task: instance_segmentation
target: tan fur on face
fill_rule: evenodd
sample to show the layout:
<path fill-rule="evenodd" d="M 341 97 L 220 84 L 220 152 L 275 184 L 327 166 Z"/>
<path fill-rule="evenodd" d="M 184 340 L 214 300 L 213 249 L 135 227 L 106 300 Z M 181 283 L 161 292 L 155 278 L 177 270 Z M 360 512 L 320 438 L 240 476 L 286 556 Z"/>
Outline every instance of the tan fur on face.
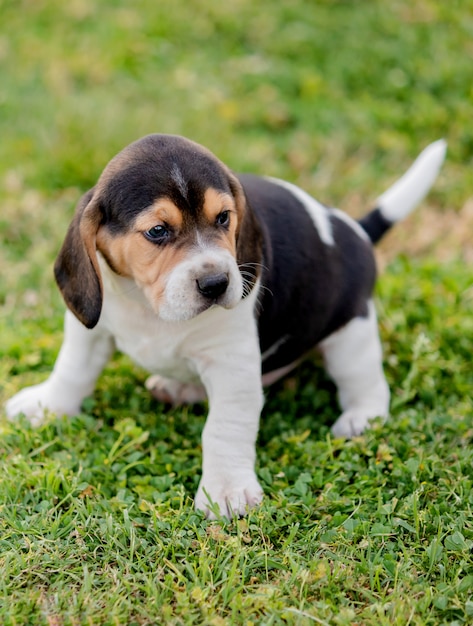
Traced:
<path fill-rule="evenodd" d="M 185 253 L 181 250 L 176 251 L 175 247 L 170 244 L 160 247 L 145 239 L 144 233 L 155 226 L 164 224 L 170 227 L 178 237 L 182 225 L 183 217 L 181 212 L 172 201 L 166 198 L 160 198 L 151 207 L 138 215 L 130 231 L 122 235 L 113 235 L 104 227 L 100 228 L 97 235 L 97 248 L 103 255 L 114 271 L 123 276 L 132 278 L 141 286 L 150 285 L 157 282 L 159 278 L 182 260 Z"/>
<path fill-rule="evenodd" d="M 221 212 L 228 211 L 230 215 L 230 223 L 228 229 L 221 228 L 217 231 L 219 236 L 219 242 L 223 248 L 228 250 L 235 258 L 236 254 L 236 234 L 239 221 L 239 217 L 235 206 L 235 202 L 233 197 L 227 193 L 223 193 L 210 187 L 205 193 L 203 208 L 203 212 L 210 227 L 214 227 L 216 219 Z"/>
<path fill-rule="evenodd" d="M 160 198 L 149 208 L 138 215 L 130 231 L 122 235 L 113 235 L 102 226 L 97 233 L 97 248 L 103 255 L 114 270 L 120 275 L 133 278 L 140 285 L 155 283 L 159 276 L 173 268 L 188 255 L 194 239 L 187 233 L 189 244 L 176 249 L 171 242 L 161 247 L 147 240 L 144 236 L 145 232 L 157 225 L 165 225 L 170 227 L 178 239 L 183 222 L 183 215 L 179 208 L 169 198 Z M 212 245 L 220 246 L 235 256 L 236 250 L 235 236 L 238 225 L 238 215 L 231 195 L 209 188 L 205 194 L 203 211 L 207 224 L 203 230 L 203 234 L 211 227 Z M 216 218 L 222 211 L 229 211 L 230 221 L 228 229 L 215 227 Z"/>
<path fill-rule="evenodd" d="M 97 248 L 103 255 L 113 270 L 120 275 L 131 278 L 144 290 L 152 305 L 157 307 L 163 294 L 167 275 L 189 255 L 189 247 L 184 247 L 177 250 L 172 246 L 168 245 L 161 248 L 146 240 L 141 232 L 133 232 L 123 235 L 113 236 L 102 227 L 99 231 L 97 237 Z"/>
<path fill-rule="evenodd" d="M 143 232 L 147 231 L 155 226 L 164 224 L 171 227 L 175 232 L 179 231 L 182 227 L 183 218 L 182 213 L 174 203 L 169 198 L 160 198 L 154 202 L 151 207 L 140 213 L 136 219 L 134 225 L 134 229 Z"/>
<path fill-rule="evenodd" d="M 148 209 L 140 213 L 129 231 L 124 234 L 111 234 L 106 227 L 101 227 L 97 234 L 97 247 L 113 270 L 120 275 L 131 278 L 143 289 L 154 309 L 158 310 L 165 291 L 167 278 L 178 265 L 192 258 L 194 254 L 204 241 L 204 248 L 209 247 L 228 251 L 235 259 L 236 253 L 236 232 L 238 224 L 238 216 L 232 196 L 210 188 L 205 193 L 203 208 L 204 221 L 200 220 L 201 227 L 195 231 L 195 238 L 189 231 L 185 235 L 181 232 L 184 220 L 183 215 L 179 208 L 168 198 L 160 198 Z M 160 223 L 171 228 L 179 246 L 170 242 L 162 246 L 156 245 L 145 238 L 144 233 Z M 228 228 L 216 227 L 216 220 L 221 211 L 228 211 L 230 222 Z"/>

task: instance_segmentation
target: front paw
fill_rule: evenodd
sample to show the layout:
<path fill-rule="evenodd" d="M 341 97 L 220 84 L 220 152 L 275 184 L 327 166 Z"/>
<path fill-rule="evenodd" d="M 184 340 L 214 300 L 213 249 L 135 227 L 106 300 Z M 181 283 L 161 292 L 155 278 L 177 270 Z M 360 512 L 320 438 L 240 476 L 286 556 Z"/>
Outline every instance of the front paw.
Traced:
<path fill-rule="evenodd" d="M 248 510 L 261 503 L 263 496 L 263 492 L 253 471 L 225 473 L 218 468 L 209 476 L 203 476 L 195 498 L 195 508 L 203 512 L 208 519 L 216 519 L 220 516 L 230 519 L 234 516 L 241 517 L 247 514 Z"/>
<path fill-rule="evenodd" d="M 331 428 L 332 434 L 335 437 L 348 439 L 362 434 L 369 427 L 372 420 L 378 417 L 387 418 L 387 416 L 384 410 L 380 410 L 379 412 L 371 411 L 351 409 L 343 412 L 341 416 L 336 421 Z"/>
<path fill-rule="evenodd" d="M 44 420 L 48 413 L 53 413 L 58 416 L 67 415 L 72 415 L 80 413 L 81 401 L 73 398 L 71 394 L 55 392 L 48 380 L 40 384 L 23 389 L 7 401 L 5 406 L 8 419 L 12 420 L 21 415 L 25 416 L 33 426 L 39 426 Z"/>

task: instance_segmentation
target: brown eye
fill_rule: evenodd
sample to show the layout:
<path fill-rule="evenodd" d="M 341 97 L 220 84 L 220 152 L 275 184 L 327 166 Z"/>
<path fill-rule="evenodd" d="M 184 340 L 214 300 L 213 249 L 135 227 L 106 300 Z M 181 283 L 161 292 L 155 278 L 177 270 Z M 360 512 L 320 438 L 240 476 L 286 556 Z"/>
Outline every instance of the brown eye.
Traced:
<path fill-rule="evenodd" d="M 216 218 L 216 225 L 222 227 L 227 227 L 229 226 L 230 218 L 230 212 L 228 211 L 222 211 Z"/>
<path fill-rule="evenodd" d="M 157 244 L 164 243 L 170 236 L 170 230 L 164 225 L 157 225 L 144 232 L 145 238 L 154 243 L 159 243 Z"/>

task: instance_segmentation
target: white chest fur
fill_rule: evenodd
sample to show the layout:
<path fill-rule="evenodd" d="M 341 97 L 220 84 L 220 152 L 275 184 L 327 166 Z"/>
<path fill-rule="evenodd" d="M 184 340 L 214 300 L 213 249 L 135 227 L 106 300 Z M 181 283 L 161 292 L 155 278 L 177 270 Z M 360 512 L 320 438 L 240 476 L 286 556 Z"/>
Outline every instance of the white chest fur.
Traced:
<path fill-rule="evenodd" d="M 169 322 L 161 320 L 152 309 L 142 293 L 131 280 L 121 278 L 104 271 L 104 299 L 103 308 L 98 328 L 113 336 L 117 349 L 126 354 L 137 364 L 150 372 L 186 383 L 199 381 L 199 372 L 207 360 L 231 360 L 233 354 L 238 353 L 245 349 L 245 344 L 254 345 L 255 335 L 253 330 L 255 326 L 253 310 L 257 294 L 257 288 L 234 308 L 229 310 L 218 307 L 213 307 L 190 320 L 181 322 Z"/>

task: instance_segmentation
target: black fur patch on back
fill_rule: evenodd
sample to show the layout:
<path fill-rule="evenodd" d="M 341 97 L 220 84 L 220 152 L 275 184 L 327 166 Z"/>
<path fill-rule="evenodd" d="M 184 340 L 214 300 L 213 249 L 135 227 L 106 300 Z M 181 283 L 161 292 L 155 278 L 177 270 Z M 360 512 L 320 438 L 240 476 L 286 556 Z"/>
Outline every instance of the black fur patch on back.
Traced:
<path fill-rule="evenodd" d="M 328 245 L 323 242 L 306 208 L 290 191 L 268 180 L 242 174 L 239 178 L 242 183 L 250 206 L 255 212 L 260 222 L 263 234 L 263 260 L 262 287 L 259 306 L 257 310 L 261 352 L 267 352 L 267 357 L 263 359 L 263 373 L 272 371 L 296 361 L 322 340 L 355 317 L 367 315 L 367 301 L 371 296 L 376 274 L 373 254 L 370 244 L 362 239 L 346 222 L 329 213 L 335 245 Z"/>

